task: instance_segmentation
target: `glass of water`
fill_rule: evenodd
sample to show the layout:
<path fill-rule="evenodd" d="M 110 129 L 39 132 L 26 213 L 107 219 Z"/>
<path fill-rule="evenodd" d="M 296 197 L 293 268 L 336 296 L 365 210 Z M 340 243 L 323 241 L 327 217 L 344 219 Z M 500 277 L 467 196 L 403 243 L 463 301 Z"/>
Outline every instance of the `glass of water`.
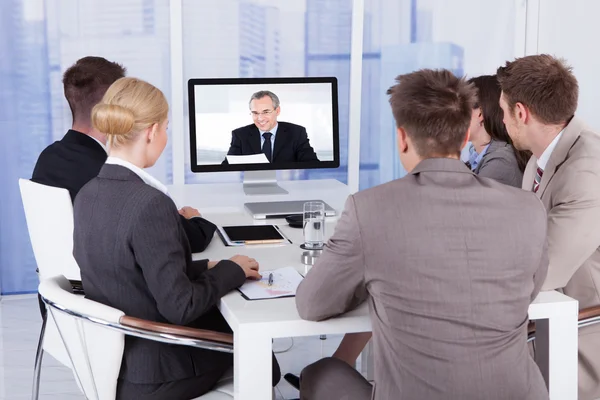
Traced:
<path fill-rule="evenodd" d="M 304 248 L 309 249 L 323 249 L 325 230 L 325 206 L 323 202 L 305 202 L 303 209 L 303 224 L 304 244 Z"/>

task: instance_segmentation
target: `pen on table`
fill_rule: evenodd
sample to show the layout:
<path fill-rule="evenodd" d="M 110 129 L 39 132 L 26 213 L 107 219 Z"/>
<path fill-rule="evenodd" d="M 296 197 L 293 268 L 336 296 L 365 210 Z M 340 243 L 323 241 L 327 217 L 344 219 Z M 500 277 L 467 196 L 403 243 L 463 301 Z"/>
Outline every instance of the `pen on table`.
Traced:
<path fill-rule="evenodd" d="M 270 273 L 269 275 L 268 282 L 268 286 L 272 286 L 273 282 L 273 273 Z"/>

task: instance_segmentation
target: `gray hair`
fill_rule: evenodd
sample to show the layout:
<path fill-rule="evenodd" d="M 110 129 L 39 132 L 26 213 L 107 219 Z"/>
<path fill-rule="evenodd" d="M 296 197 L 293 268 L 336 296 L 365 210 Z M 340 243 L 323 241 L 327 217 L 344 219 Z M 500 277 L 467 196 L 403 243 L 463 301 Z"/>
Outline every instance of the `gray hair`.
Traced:
<path fill-rule="evenodd" d="M 254 93 L 251 97 L 249 103 L 249 107 L 252 100 L 258 100 L 268 96 L 272 99 L 273 106 L 275 110 L 280 105 L 280 101 L 277 95 L 270 91 L 264 90 L 263 91 L 259 91 Z"/>

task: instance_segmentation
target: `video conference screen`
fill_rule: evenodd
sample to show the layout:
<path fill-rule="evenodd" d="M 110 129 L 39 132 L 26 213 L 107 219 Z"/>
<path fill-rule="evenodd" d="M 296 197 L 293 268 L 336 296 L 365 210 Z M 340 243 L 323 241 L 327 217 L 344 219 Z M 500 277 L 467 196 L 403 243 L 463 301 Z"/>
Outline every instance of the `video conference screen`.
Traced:
<path fill-rule="evenodd" d="M 339 137 L 337 115 L 337 82 L 335 78 L 258 78 L 254 79 L 192 79 L 189 83 L 190 107 L 190 141 L 192 148 L 192 169 L 196 172 L 224 170 L 308 168 L 335 167 L 339 166 Z"/>

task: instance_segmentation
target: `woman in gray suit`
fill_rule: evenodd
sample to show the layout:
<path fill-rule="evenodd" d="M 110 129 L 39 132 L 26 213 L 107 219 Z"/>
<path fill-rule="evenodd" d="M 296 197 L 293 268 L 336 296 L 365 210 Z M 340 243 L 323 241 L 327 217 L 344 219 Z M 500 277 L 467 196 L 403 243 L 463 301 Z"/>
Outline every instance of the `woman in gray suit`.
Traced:
<path fill-rule="evenodd" d="M 515 149 L 505 127 L 503 120 L 503 112 L 499 104 L 501 90 L 495 75 L 487 75 L 473 78 L 468 81 L 475 85 L 478 91 L 478 101 L 473 110 L 470 129 L 470 140 L 472 144 L 470 151 L 468 166 L 479 176 L 491 178 L 508 185 L 520 188 L 524 170 L 531 153 Z"/>
<path fill-rule="evenodd" d="M 121 78 L 111 85 L 102 100 L 92 111 L 93 128 L 107 135 L 110 148 L 109 156 L 99 175 L 82 188 L 74 202 L 74 256 L 80 267 L 83 286 L 88 298 L 121 310 L 127 315 L 154 321 L 225 332 L 232 332 L 215 306 L 221 297 L 244 283 L 246 278 L 259 278 L 257 261 L 243 255 L 220 261 L 192 261 L 190 247 L 176 207 L 163 185 L 143 170 L 154 164 L 164 150 L 167 141 L 168 105 L 163 92 L 148 83 L 134 78 Z M 198 397 L 210 390 L 233 363 L 232 355 L 228 354 L 155 342 L 127 336 L 117 388 L 117 399 L 186 399 Z M 277 384 L 280 374 L 278 364 L 274 361 L 273 382 Z"/>

